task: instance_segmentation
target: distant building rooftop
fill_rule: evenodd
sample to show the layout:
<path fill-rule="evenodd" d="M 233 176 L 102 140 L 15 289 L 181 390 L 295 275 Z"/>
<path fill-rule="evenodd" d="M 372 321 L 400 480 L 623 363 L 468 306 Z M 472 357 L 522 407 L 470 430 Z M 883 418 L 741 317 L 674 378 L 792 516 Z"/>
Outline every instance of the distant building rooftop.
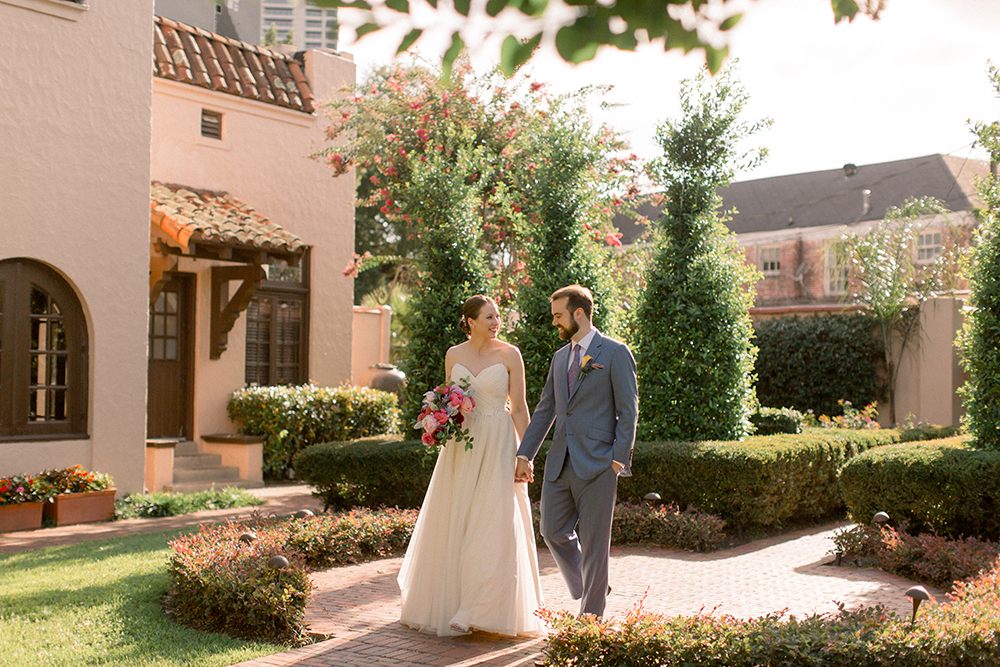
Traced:
<path fill-rule="evenodd" d="M 734 183 L 718 191 L 723 201 L 723 209 L 735 211 L 727 226 L 737 234 L 818 227 L 884 219 L 888 208 L 901 205 L 909 198 L 930 196 L 944 201 L 947 208 L 953 211 L 964 211 L 980 205 L 973 177 L 989 175 L 989 163 L 936 154 L 917 158 L 866 165 L 846 165 L 842 168 L 759 179 Z M 613 223 L 623 232 L 622 243 L 634 241 L 646 228 L 628 216 L 618 215 Z M 653 221 L 659 218 L 661 208 L 648 205 L 640 208 L 640 213 Z"/>

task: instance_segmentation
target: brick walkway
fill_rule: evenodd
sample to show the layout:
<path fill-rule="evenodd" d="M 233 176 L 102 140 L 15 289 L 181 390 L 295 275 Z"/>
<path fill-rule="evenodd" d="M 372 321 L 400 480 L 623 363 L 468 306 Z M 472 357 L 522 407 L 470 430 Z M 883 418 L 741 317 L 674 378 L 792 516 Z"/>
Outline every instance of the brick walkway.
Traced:
<path fill-rule="evenodd" d="M 836 612 L 838 601 L 851 608 L 881 604 L 901 615 L 909 615 L 911 607 L 903 592 L 913 583 L 877 570 L 832 566 L 831 538 L 838 525 L 833 524 L 767 539 L 712 554 L 699 554 L 655 548 L 614 548 L 611 555 L 611 583 L 614 589 L 608 601 L 607 616 L 619 618 L 641 601 L 646 610 L 667 615 L 694 614 L 701 611 L 747 618 L 782 610 L 797 616 Z M 517 667 L 534 665 L 544 646 L 544 639 L 521 640 L 480 633 L 458 638 L 441 638 L 422 634 L 400 625 L 397 578 L 401 557 L 313 573 L 314 597 L 306 609 L 306 621 L 311 631 L 330 638 L 312 645 L 245 662 L 239 667 L 374 667 L 404 665 Z M 208 512 L 168 519 L 128 521 L 0 535 L 0 554 L 134 533 L 159 531 L 248 513 L 245 509 Z M 565 585 L 546 549 L 538 550 L 546 607 L 575 613 L 579 607 L 566 594 Z M 263 511 L 284 514 L 301 508 L 320 509 L 305 487 L 279 487 L 258 492 L 269 501 Z M 941 591 L 931 590 L 936 599 L 944 597 Z"/>

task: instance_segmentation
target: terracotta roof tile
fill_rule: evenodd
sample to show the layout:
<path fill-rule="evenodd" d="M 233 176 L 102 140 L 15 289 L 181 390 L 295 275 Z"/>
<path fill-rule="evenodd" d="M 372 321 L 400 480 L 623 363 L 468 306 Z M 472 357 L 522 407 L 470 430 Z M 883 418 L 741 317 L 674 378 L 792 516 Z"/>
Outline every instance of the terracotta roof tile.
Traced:
<path fill-rule="evenodd" d="M 151 188 L 151 221 L 186 248 L 191 240 L 212 242 L 235 246 L 250 247 L 271 250 L 294 251 L 305 246 L 300 239 L 277 224 L 257 213 L 252 207 L 224 193 L 197 191 L 179 186 L 153 182 Z"/>
<path fill-rule="evenodd" d="M 153 70 L 156 76 L 174 80 L 309 113 L 314 111 L 314 96 L 300 64 L 295 58 L 275 51 L 235 40 L 159 16 L 155 16 L 153 38 Z"/>

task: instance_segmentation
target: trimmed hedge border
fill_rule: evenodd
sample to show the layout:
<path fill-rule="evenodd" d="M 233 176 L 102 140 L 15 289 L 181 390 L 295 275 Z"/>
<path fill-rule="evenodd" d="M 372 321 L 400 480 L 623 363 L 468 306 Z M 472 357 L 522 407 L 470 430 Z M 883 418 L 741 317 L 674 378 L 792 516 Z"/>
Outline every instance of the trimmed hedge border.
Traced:
<path fill-rule="evenodd" d="M 899 433 L 894 430 L 855 431 L 826 429 L 809 429 L 798 435 L 755 436 L 740 442 L 662 443 L 637 443 L 633 456 L 635 476 L 619 478 L 618 500 L 627 503 L 640 504 L 647 493 L 657 492 L 664 502 L 689 507 L 746 525 L 773 526 L 790 520 L 820 517 L 844 508 L 837 479 L 840 466 L 858 453 L 899 441 Z M 419 507 L 433 471 L 433 460 L 426 457 L 426 447 L 417 440 L 403 440 L 401 436 L 386 436 L 315 445 L 300 452 L 294 464 L 299 477 L 316 488 L 315 495 L 332 508 L 393 506 Z M 540 498 L 542 475 L 537 473 L 528 493 L 534 501 Z M 535 461 L 535 468 L 540 474 L 550 442 L 544 443 Z"/>
<path fill-rule="evenodd" d="M 249 387 L 232 392 L 228 406 L 229 417 L 240 426 L 240 434 L 264 436 L 263 471 L 265 477 L 271 479 L 285 477 L 298 451 L 316 443 L 358 438 L 397 431 L 400 414 L 396 394 L 365 387 L 358 387 L 345 384 L 334 388 L 308 384 L 299 386 Z"/>
<path fill-rule="evenodd" d="M 975 536 L 990 540 L 1000 540 L 1000 486 L 996 481 L 1000 476 L 1000 451 L 973 450 L 966 446 L 970 436 L 959 436 L 940 440 L 903 443 L 868 452 L 854 458 L 844 466 L 840 480 L 848 510 L 855 521 L 869 525 L 876 511 L 885 511 L 897 525 L 907 521 L 907 532 L 935 532 L 943 536 Z"/>
<path fill-rule="evenodd" d="M 313 587 L 307 576 L 308 571 L 402 554 L 417 520 L 415 511 L 357 509 L 347 513 L 281 519 L 257 517 L 246 520 L 202 525 L 198 532 L 184 535 L 172 540 L 168 568 L 171 584 L 166 601 L 167 613 L 177 622 L 199 630 L 217 632 L 241 639 L 296 645 L 310 642 L 302 619 Z M 270 559 L 277 556 L 288 559 L 283 570 L 269 567 Z"/>
<path fill-rule="evenodd" d="M 753 667 L 785 665 L 823 667 L 992 667 L 1000 662 L 1000 572 L 995 564 L 992 570 L 967 583 L 957 583 L 948 603 L 923 606 L 914 623 L 907 617 L 898 617 L 879 606 L 827 615 L 813 615 L 802 618 L 788 617 L 779 612 L 748 620 L 705 614 L 669 618 L 637 609 L 628 613 L 622 622 L 596 620 L 592 617 L 577 618 L 564 612 L 543 612 L 543 617 L 552 627 L 542 664 L 552 667 L 636 667 L 650 665 L 661 667 Z"/>

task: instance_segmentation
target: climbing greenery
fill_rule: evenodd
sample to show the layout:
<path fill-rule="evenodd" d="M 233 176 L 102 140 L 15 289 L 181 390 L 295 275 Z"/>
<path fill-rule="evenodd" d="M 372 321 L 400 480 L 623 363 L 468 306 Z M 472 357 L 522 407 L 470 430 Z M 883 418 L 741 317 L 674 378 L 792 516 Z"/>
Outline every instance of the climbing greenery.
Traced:
<path fill-rule="evenodd" d="M 753 328 L 748 309 L 753 305 L 757 272 L 745 262 L 741 251 L 719 216 L 716 189 L 729 183 L 737 170 L 753 168 L 767 154 L 763 149 L 743 153 L 741 143 L 771 122 L 766 119 L 750 125 L 739 118 L 748 99 L 730 65 L 712 81 L 705 70 L 696 79 L 683 81 L 680 93 L 682 116 L 659 125 L 657 138 L 665 153 L 650 165 L 650 176 L 664 189 L 666 200 L 660 224 L 662 233 L 647 278 L 647 287 L 635 317 L 640 413 L 637 437 L 641 440 L 737 440 L 751 433 L 750 417 L 757 405 L 753 387 L 753 368 L 756 349 L 752 344 Z"/>
<path fill-rule="evenodd" d="M 521 196 L 526 238 L 523 254 L 526 272 L 515 295 L 515 308 L 521 314 L 511 340 L 521 349 L 526 368 L 526 392 L 529 405 L 534 406 L 541 395 L 553 353 L 564 344 L 551 324 L 550 294 L 569 284 L 581 284 L 593 291 L 595 302 L 593 323 L 603 332 L 617 337 L 621 319 L 611 273 L 617 249 L 606 246 L 620 246 L 619 235 L 605 227 L 614 207 L 623 203 L 616 191 L 624 190 L 635 196 L 634 172 L 635 156 L 624 158 L 615 155 L 625 147 L 608 128 L 591 128 L 584 109 L 591 90 L 584 90 L 578 95 L 555 100 L 528 150 L 538 167 L 514 184 Z"/>
<path fill-rule="evenodd" d="M 963 357 L 962 362 L 969 378 L 962 389 L 965 410 L 964 425 L 973 438 L 970 445 L 983 449 L 1000 450 L 1000 349 L 997 345 L 997 332 L 1000 328 L 1000 184 L 994 175 L 979 183 L 980 194 L 985 204 L 980 230 L 980 244 L 976 253 L 971 279 L 969 305 L 971 309 L 966 318 L 960 341 Z M 978 123 L 973 128 L 983 145 L 989 150 L 994 161 L 1000 160 L 1000 140 L 992 123 Z M 1000 69 L 990 64 L 989 72 L 992 85 L 1000 94 Z"/>
<path fill-rule="evenodd" d="M 379 70 L 326 109 L 333 120 L 326 133 L 331 144 L 317 154 L 339 175 L 355 170 L 360 176 L 358 205 L 364 212 L 365 243 L 394 238 L 390 258 L 362 252 L 343 272 L 352 277 L 388 262 L 409 267 L 403 274 L 411 295 L 403 325 L 410 338 L 399 362 L 408 379 L 401 406 L 407 422 L 417 414 L 423 393 L 443 380 L 444 357 L 448 347 L 465 340 L 457 325 L 463 301 L 476 292 L 493 296 L 509 320 L 521 323 L 513 336 L 524 348 L 531 386 L 537 396 L 558 337 L 550 324 L 548 296 L 556 289 L 574 281 L 589 286 L 598 297 L 598 325 L 613 334 L 615 326 L 612 283 L 608 278 L 618 238 L 610 224 L 614 207 L 622 205 L 621 196 L 635 194 L 635 156 L 621 157 L 622 143 L 609 128 L 591 128 L 587 108 L 600 89 L 586 89 L 570 95 L 550 96 L 543 85 L 523 75 L 508 80 L 498 72 L 478 76 L 463 56 L 446 76 L 420 63 L 396 63 Z"/>

